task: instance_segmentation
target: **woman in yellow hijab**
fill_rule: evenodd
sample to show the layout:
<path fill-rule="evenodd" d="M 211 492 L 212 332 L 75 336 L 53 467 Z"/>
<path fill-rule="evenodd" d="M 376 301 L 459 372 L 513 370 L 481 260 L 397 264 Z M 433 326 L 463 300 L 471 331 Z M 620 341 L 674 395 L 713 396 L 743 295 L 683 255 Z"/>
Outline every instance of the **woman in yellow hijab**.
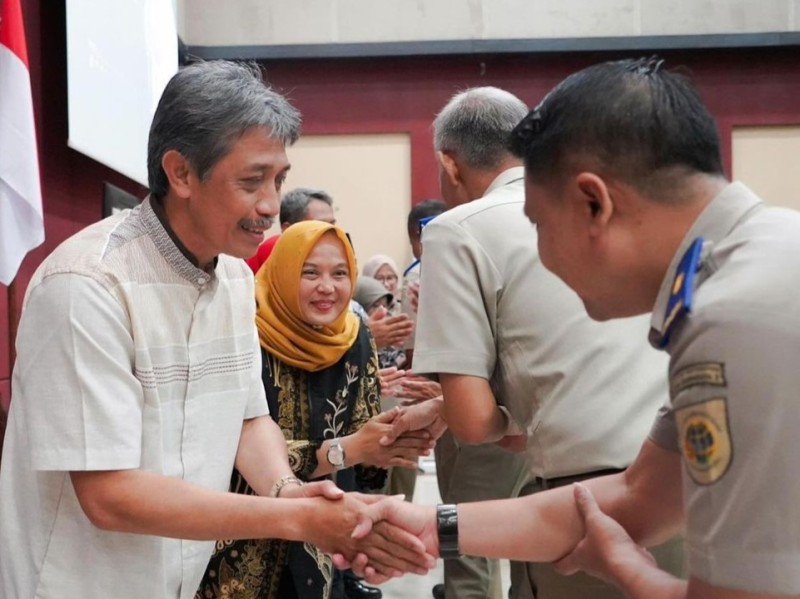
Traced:
<path fill-rule="evenodd" d="M 414 467 L 417 456 L 428 453 L 431 444 L 423 435 L 405 437 L 390 447 L 380 446 L 379 439 L 391 428 L 392 412 L 381 414 L 377 354 L 369 329 L 350 308 L 357 272 L 355 258 L 348 238 L 340 228 L 320 221 L 302 221 L 284 230 L 272 253 L 256 274 L 257 327 L 262 348 L 262 376 L 270 411 L 287 439 L 290 463 L 296 477 L 304 482 L 336 473 L 337 477 L 354 476 L 359 488 L 381 489 L 389 466 Z M 197 596 L 203 599 L 221 597 L 284 599 L 326 599 L 330 590 L 332 568 L 328 558 L 308 544 L 278 540 L 219 541 Z M 239 473 L 234 471 L 232 489 L 238 492 L 252 493 Z"/>

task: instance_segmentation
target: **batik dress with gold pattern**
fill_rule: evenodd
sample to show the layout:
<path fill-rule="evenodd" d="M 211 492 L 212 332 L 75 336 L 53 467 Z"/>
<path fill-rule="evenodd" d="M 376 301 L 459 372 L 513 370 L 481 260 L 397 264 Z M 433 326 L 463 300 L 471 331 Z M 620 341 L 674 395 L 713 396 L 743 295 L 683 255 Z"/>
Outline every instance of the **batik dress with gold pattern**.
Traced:
<path fill-rule="evenodd" d="M 355 343 L 335 365 L 316 372 L 310 372 L 288 365 L 262 348 L 263 371 L 262 375 L 270 410 L 287 440 L 290 465 L 298 478 L 306 481 L 317 467 L 317 451 L 324 440 L 346 436 L 355 432 L 380 410 L 377 354 L 368 328 L 362 325 Z M 323 599 L 329 595 L 332 571 L 331 559 L 308 543 L 257 539 L 253 540 L 219 541 L 195 599 Z M 386 471 L 376 467 L 355 466 L 352 470 L 358 489 L 380 489 L 385 483 Z M 248 494 L 254 494 L 237 470 L 233 472 L 231 491 Z M 346 470 L 338 472 L 337 476 L 348 475 Z"/>

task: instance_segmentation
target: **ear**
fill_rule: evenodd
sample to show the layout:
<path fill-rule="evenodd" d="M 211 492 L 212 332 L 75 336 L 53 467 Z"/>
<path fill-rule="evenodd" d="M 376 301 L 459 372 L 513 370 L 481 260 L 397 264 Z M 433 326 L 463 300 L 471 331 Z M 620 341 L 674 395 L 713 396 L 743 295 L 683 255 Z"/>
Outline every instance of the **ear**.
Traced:
<path fill-rule="evenodd" d="M 437 157 L 442 168 L 451 186 L 457 188 L 463 184 L 463 180 L 459 168 L 458 164 L 452 154 L 446 151 L 437 151 Z"/>
<path fill-rule="evenodd" d="M 186 198 L 190 197 L 190 180 L 193 170 L 187 159 L 181 153 L 176 150 L 168 150 L 162 157 L 161 164 L 169 182 L 172 191 L 179 197 Z"/>
<path fill-rule="evenodd" d="M 603 178 L 592 172 L 580 172 L 574 180 L 579 193 L 579 201 L 581 205 L 578 213 L 588 221 L 591 235 L 596 235 L 607 227 L 613 215 L 615 207 L 608 186 Z"/>

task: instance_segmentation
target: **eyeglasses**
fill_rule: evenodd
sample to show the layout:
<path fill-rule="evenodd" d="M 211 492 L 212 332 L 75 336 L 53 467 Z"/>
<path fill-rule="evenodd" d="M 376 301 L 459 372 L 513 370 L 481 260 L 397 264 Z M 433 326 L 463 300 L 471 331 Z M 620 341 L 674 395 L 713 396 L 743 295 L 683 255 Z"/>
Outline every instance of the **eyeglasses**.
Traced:
<path fill-rule="evenodd" d="M 382 283 L 391 282 L 397 282 L 398 280 L 398 276 L 393 274 L 389 274 L 391 275 L 383 275 L 375 276 L 374 278 Z"/>

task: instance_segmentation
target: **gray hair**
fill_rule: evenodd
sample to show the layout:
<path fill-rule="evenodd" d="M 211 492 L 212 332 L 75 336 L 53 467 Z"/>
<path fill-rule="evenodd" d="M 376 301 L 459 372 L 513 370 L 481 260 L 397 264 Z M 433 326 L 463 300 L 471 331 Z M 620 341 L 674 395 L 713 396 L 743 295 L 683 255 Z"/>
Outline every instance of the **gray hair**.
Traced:
<path fill-rule="evenodd" d="M 459 156 L 471 168 L 492 169 L 498 166 L 503 159 L 509 155 L 508 144 L 509 134 L 528 112 L 528 107 L 519 98 L 504 90 L 494 87 L 479 87 L 468 89 L 455 95 L 436 117 L 433 123 L 434 137 L 434 147 L 436 151 L 449 151 Z"/>
<path fill-rule="evenodd" d="M 331 206 L 333 205 L 333 198 L 323 190 L 307 188 L 296 188 L 286 193 L 281 200 L 280 213 L 280 223 L 294 224 L 305 220 L 307 208 L 311 200 L 320 200 Z"/>
<path fill-rule="evenodd" d="M 299 136 L 300 115 L 283 96 L 271 90 L 264 80 L 260 68 L 255 64 L 224 61 L 196 62 L 181 69 L 167 84 L 156 109 L 150 131 L 148 146 L 148 180 L 151 193 L 158 198 L 164 197 L 169 190 L 169 182 L 161 164 L 163 155 L 170 150 L 176 150 L 188 160 L 202 181 L 214 165 L 226 155 L 240 136 L 253 127 L 264 127 L 287 146 L 293 144 Z"/>

